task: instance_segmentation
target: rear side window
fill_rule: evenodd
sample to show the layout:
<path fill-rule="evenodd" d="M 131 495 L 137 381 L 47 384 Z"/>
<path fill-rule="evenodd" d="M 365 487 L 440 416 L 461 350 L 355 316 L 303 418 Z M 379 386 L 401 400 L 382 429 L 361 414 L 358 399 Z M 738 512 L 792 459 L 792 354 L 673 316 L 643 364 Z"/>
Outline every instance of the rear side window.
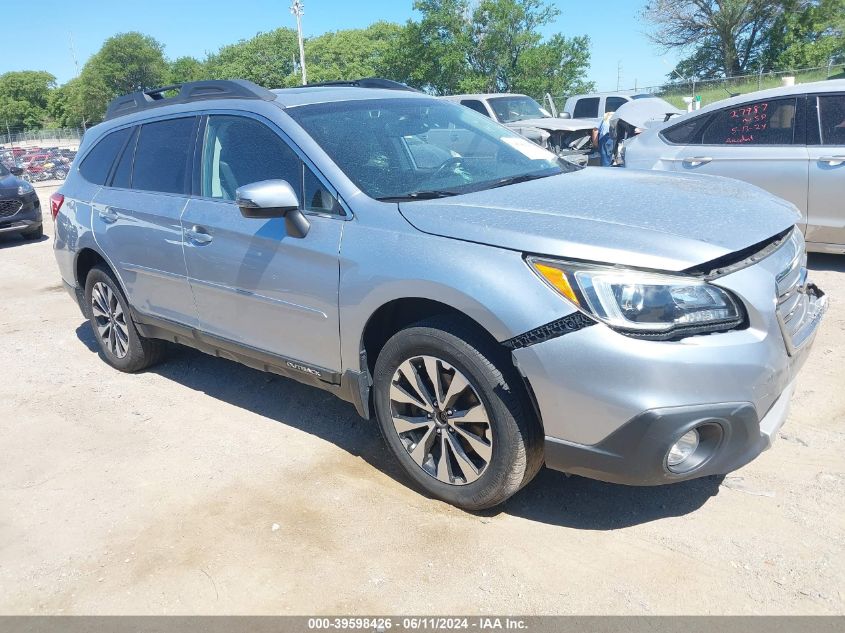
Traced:
<path fill-rule="evenodd" d="M 186 180 L 188 156 L 191 152 L 191 142 L 194 136 L 195 116 L 154 122 L 141 126 L 136 148 L 131 188 L 139 190 L 167 193 L 185 194 L 188 188 Z"/>
<path fill-rule="evenodd" d="M 787 98 L 752 102 L 720 110 L 713 115 L 710 123 L 704 131 L 702 140 L 703 144 L 722 145 L 792 145 L 794 135 L 797 107 L 796 98 Z"/>
<path fill-rule="evenodd" d="M 699 116 L 685 122 L 677 124 L 663 131 L 661 135 L 667 142 L 680 145 L 692 145 L 701 143 L 701 132 L 704 126 L 709 119 L 709 116 Z"/>
<path fill-rule="evenodd" d="M 821 144 L 826 145 L 838 145 L 845 146 L 845 94 L 841 95 L 821 96 L 818 99 L 818 106 L 821 140 Z"/>
<path fill-rule="evenodd" d="M 627 99 L 619 97 L 611 96 L 606 98 L 605 112 L 615 112 L 618 108 L 627 103 Z"/>
<path fill-rule="evenodd" d="M 598 110 L 599 110 L 599 97 L 594 97 L 592 98 L 585 98 L 579 99 L 576 103 L 573 114 L 573 118 L 595 118 L 599 116 Z"/>
<path fill-rule="evenodd" d="M 477 100 L 464 100 L 460 101 L 461 105 L 465 106 L 485 116 L 490 116 L 487 110 L 481 102 Z"/>
<path fill-rule="evenodd" d="M 248 184 L 271 179 L 284 179 L 292 186 L 300 200 L 302 199 L 301 160 L 281 137 L 263 123 L 247 117 L 213 115 L 208 118 L 202 161 L 202 196 L 234 201 L 237 188 Z"/>
<path fill-rule="evenodd" d="M 139 127 L 132 130 L 132 135 L 128 142 L 124 148 L 112 178 L 111 186 L 121 188 L 129 188 L 131 184 L 131 173 L 135 150 Z"/>
<path fill-rule="evenodd" d="M 123 147 L 132 130 L 131 128 L 125 128 L 108 134 L 95 144 L 80 165 L 79 170 L 84 179 L 95 185 L 104 185 L 107 179 L 112 166 L 118 154 Z"/>

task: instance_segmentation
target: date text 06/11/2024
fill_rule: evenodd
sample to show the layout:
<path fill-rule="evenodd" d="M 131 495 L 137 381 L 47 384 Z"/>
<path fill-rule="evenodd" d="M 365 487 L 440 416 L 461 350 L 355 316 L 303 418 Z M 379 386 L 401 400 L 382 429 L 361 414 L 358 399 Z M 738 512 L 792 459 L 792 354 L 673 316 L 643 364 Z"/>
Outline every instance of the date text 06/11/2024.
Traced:
<path fill-rule="evenodd" d="M 365 617 L 333 618 L 329 617 L 309 618 L 308 623 L 308 630 L 366 630 L 379 632 L 394 631 L 411 631 L 486 630 L 523 630 L 528 627 L 524 620 L 518 618 L 492 617 L 405 617 L 401 618 L 379 617 Z"/>

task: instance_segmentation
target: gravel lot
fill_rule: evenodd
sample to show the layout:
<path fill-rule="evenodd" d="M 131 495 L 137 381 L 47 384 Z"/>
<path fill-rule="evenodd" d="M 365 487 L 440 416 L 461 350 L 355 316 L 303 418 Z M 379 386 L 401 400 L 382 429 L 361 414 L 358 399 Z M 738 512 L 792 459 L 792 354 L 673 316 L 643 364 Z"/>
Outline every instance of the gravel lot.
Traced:
<path fill-rule="evenodd" d="M 373 614 L 442 613 L 845 614 L 845 398 L 843 360 L 845 331 L 845 257 L 812 256 L 812 277 L 831 297 L 831 307 L 799 383 L 790 418 L 774 448 L 734 475 L 657 488 L 627 488 L 546 471 L 498 511 L 473 516 L 411 491 L 382 444 L 377 427 L 358 418 L 352 407 L 317 390 L 186 349 L 177 349 L 167 362 L 137 376 L 119 374 L 98 359 L 89 327 L 61 286 L 48 238 L 37 244 L 0 236 L 0 365 L 4 373 L 0 394 L 0 612 L 19 614 Z M 51 188 L 40 188 L 45 210 Z"/>

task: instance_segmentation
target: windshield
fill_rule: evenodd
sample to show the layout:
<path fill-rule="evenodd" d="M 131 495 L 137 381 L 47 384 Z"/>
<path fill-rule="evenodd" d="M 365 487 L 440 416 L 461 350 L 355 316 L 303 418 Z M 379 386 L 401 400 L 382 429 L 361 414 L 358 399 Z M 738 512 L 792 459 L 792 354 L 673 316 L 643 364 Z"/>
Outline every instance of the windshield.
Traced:
<path fill-rule="evenodd" d="M 499 97 L 489 99 L 489 103 L 495 112 L 500 122 L 505 123 L 511 123 L 527 119 L 542 118 L 549 118 L 552 116 L 545 110 L 533 99 L 526 96 L 516 96 L 514 97 Z"/>
<path fill-rule="evenodd" d="M 0 177 L 9 175 L 10 172 L 8 170 L 5 165 L 1 162 L 0 163 Z"/>
<path fill-rule="evenodd" d="M 366 194 L 375 199 L 409 199 L 453 195 L 499 186 L 517 181 L 553 175 L 574 169 L 553 154 L 468 108 L 440 100 L 413 98 L 335 102 L 286 108 L 286 112 L 316 141 L 346 175 Z"/>

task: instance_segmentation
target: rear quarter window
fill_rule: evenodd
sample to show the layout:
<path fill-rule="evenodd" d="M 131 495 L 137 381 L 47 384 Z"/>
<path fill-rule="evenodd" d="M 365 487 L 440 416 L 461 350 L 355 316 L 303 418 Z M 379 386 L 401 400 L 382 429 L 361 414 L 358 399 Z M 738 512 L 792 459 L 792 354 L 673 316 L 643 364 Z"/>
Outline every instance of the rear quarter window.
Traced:
<path fill-rule="evenodd" d="M 692 145 L 701 143 L 701 133 L 710 117 L 708 116 L 699 116 L 684 122 L 673 125 L 665 130 L 660 134 L 666 142 L 678 145 Z"/>
<path fill-rule="evenodd" d="M 95 144 L 80 164 L 79 172 L 86 181 L 96 185 L 104 185 L 107 179 L 116 158 L 132 131 L 131 128 L 124 128 L 107 134 Z"/>

